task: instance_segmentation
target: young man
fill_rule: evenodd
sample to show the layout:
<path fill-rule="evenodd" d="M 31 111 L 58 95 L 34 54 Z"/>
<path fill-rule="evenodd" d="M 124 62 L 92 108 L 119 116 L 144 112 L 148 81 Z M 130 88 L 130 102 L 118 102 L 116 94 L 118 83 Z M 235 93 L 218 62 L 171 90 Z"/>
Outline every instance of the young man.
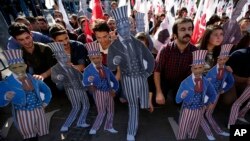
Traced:
<path fill-rule="evenodd" d="M 96 134 L 97 131 L 100 127 L 105 116 L 107 110 L 107 116 L 106 121 L 104 126 L 104 130 L 106 130 L 110 132 L 111 133 L 115 133 L 119 132 L 117 131 L 113 128 L 114 103 L 113 97 L 115 96 L 115 93 L 118 89 L 119 84 L 112 72 L 106 67 L 102 64 L 102 56 L 100 52 L 100 46 L 99 44 L 95 42 L 90 42 L 92 43 L 87 43 L 86 46 L 88 50 L 88 54 L 90 58 L 91 62 L 91 63 L 85 70 L 83 76 L 84 76 L 83 81 L 84 85 L 89 87 L 92 91 L 93 95 L 96 105 L 98 113 L 95 122 L 92 127 L 89 133 L 90 134 Z"/>
<path fill-rule="evenodd" d="M 109 33 L 110 31 L 110 29 L 108 25 L 105 20 L 100 19 L 96 19 L 93 24 L 93 28 L 92 29 L 95 35 L 97 42 L 100 43 L 100 51 L 102 55 L 103 61 L 102 63 L 106 66 L 107 64 L 107 59 L 108 49 L 112 41 Z"/>
<path fill-rule="evenodd" d="M 117 69 L 117 66 L 119 66 L 121 73 L 121 78 L 123 93 L 126 97 L 128 101 L 129 109 L 129 119 L 127 133 L 127 140 L 131 141 L 135 141 L 135 136 L 138 128 L 139 112 L 139 102 L 142 109 L 149 109 L 149 94 L 147 80 L 148 76 L 150 76 L 153 70 L 154 66 L 154 58 L 150 51 L 145 47 L 143 43 L 131 36 L 129 20 L 127 14 L 127 6 L 122 6 L 112 11 L 112 15 L 116 21 L 117 27 L 118 38 L 113 41 L 109 48 L 108 55 L 108 66 L 112 71 Z M 145 67 L 144 64 L 148 64 Z"/>
<path fill-rule="evenodd" d="M 56 61 L 53 57 L 53 54 L 50 48 L 46 45 L 42 43 L 36 42 L 33 41 L 32 34 L 28 28 L 28 27 L 23 24 L 19 23 L 13 23 L 9 28 L 9 33 L 12 37 L 16 39 L 16 40 L 21 46 L 22 51 L 23 49 L 23 56 L 24 62 L 28 65 L 27 67 L 27 71 L 31 74 L 38 79 L 44 80 L 46 84 L 50 86 L 51 90 L 55 86 L 51 80 L 50 76 L 51 74 L 51 68 L 55 63 L 56 65 Z"/>
<path fill-rule="evenodd" d="M 0 82 L 0 106 L 5 106 L 10 103 L 13 105 L 13 112 L 14 120 L 19 132 L 20 132 L 24 139 L 24 141 L 38 141 L 38 137 L 37 135 L 41 136 L 45 135 L 49 133 L 49 128 L 47 120 L 45 114 L 44 109 L 49 103 L 52 97 L 51 92 L 49 88 L 43 81 L 35 79 L 29 74 L 26 73 L 27 64 L 24 63 L 23 57 L 22 50 L 18 49 L 19 50 L 7 50 L 3 52 L 3 53 L 9 64 L 9 68 L 12 73 L 6 80 Z M 44 98 L 42 98 L 40 93 L 44 93 Z"/>
<path fill-rule="evenodd" d="M 65 52 L 70 58 L 70 62 L 72 63 L 74 68 L 75 68 L 81 72 L 83 72 L 84 68 L 90 63 L 89 59 L 87 55 L 88 53 L 84 45 L 81 43 L 77 41 L 70 40 L 66 30 L 64 27 L 59 24 L 55 24 L 51 26 L 50 30 L 50 34 L 53 39 L 55 42 L 59 42 L 63 43 Z"/>
<path fill-rule="evenodd" d="M 81 127 L 84 128 L 89 126 L 90 125 L 86 123 L 86 118 L 90 107 L 89 100 L 83 85 L 82 84 L 82 73 L 73 67 L 69 59 L 69 56 L 67 56 L 64 50 L 64 45 L 61 43 L 52 43 L 48 44 L 54 53 L 55 56 L 58 62 L 55 66 L 52 67 L 51 72 L 51 77 L 53 82 L 58 85 L 63 85 L 64 88 L 67 96 L 72 106 L 72 109 L 70 113 L 63 126 L 62 126 L 60 131 L 63 132 L 67 131 L 79 114 L 79 118 L 77 122 L 77 127 Z"/>
<path fill-rule="evenodd" d="M 191 68 L 192 74 L 182 81 L 178 90 L 176 97 L 176 102 L 179 103 L 183 102 L 180 116 L 178 133 L 177 138 L 177 140 L 192 139 L 196 139 L 201 120 L 203 117 L 204 112 L 206 105 L 210 108 L 216 97 L 216 92 L 214 88 L 210 82 L 204 77 L 202 77 L 202 73 L 204 72 L 205 58 L 207 51 L 208 50 L 198 50 L 193 52 L 193 62 L 191 66 Z"/>
<path fill-rule="evenodd" d="M 228 91 L 234 84 L 234 79 L 232 73 L 227 70 L 225 64 L 229 58 L 229 54 L 231 49 L 233 46 L 233 44 L 227 44 L 221 46 L 221 51 L 219 56 L 218 57 L 217 61 L 217 65 L 208 71 L 206 77 L 213 85 L 217 93 L 215 102 L 214 103 L 211 109 L 206 109 L 205 112 L 204 116 L 201 121 L 201 126 L 205 132 L 208 139 L 211 140 L 215 140 L 215 139 L 211 130 L 210 131 L 209 123 L 210 125 L 218 135 L 225 136 L 229 136 L 229 133 L 222 131 L 221 129 L 214 119 L 212 114 L 220 96 L 220 94 L 222 94 Z"/>
<path fill-rule="evenodd" d="M 25 18 L 23 17 L 19 17 L 15 19 L 16 24 L 17 23 L 21 23 L 27 26 L 30 31 L 32 37 L 34 42 L 49 43 L 54 41 L 49 37 L 40 33 L 40 29 L 39 28 L 39 32 L 34 29 L 36 28 L 32 26 L 32 24 Z M 22 45 L 13 37 L 11 35 L 8 40 L 7 49 L 21 49 Z M 36 25 L 38 26 L 38 24 L 36 21 Z"/>
<path fill-rule="evenodd" d="M 190 70 L 190 65 L 192 62 L 192 52 L 198 49 L 193 45 L 190 42 L 191 37 L 193 32 L 193 22 L 191 19 L 185 18 L 181 18 L 176 20 L 174 24 L 172 29 L 173 31 L 174 41 L 167 44 L 166 46 L 162 47 L 158 54 L 156 58 L 156 63 L 154 73 L 154 79 L 156 87 L 156 102 L 159 104 L 164 104 L 165 102 L 165 96 L 167 95 L 168 91 L 172 89 L 175 94 L 181 82 L 182 81 L 191 73 Z"/>

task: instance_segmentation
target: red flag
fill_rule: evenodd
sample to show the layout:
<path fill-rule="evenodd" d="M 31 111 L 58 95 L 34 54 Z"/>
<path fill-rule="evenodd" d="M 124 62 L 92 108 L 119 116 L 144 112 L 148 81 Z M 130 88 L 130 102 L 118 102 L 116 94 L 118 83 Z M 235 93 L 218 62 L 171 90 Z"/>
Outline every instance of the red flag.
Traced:
<path fill-rule="evenodd" d="M 104 15 L 103 12 L 100 0 L 94 0 L 94 2 L 92 12 L 92 19 L 90 20 L 94 21 L 96 19 L 104 19 Z"/>
<path fill-rule="evenodd" d="M 193 34 L 191 38 L 191 42 L 192 44 L 196 44 L 199 40 L 205 31 L 206 25 L 206 13 L 203 13 L 202 17 L 199 19 L 198 18 L 194 26 Z"/>
<path fill-rule="evenodd" d="M 131 0 L 131 4 L 133 8 L 135 4 L 134 0 Z"/>
<path fill-rule="evenodd" d="M 92 30 L 90 28 L 88 22 L 90 22 L 86 20 L 84 23 L 85 27 L 84 25 L 84 29 L 86 37 L 86 43 L 93 42 L 92 34 Z"/>

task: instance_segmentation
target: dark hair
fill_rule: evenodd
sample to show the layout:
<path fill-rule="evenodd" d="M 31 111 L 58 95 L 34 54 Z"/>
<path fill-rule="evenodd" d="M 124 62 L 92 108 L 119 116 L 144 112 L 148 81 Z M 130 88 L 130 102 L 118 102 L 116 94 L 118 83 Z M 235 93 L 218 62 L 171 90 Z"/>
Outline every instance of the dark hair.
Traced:
<path fill-rule="evenodd" d="M 58 36 L 63 34 L 67 34 L 67 32 L 65 28 L 61 25 L 56 23 L 57 24 L 52 25 L 49 30 L 50 36 L 54 39 Z"/>
<path fill-rule="evenodd" d="M 181 12 L 185 12 L 188 13 L 188 11 L 186 7 L 182 7 L 180 10 Z"/>
<path fill-rule="evenodd" d="M 20 35 L 26 32 L 29 34 L 30 34 L 30 31 L 26 25 L 22 23 L 18 23 L 17 22 L 13 23 L 13 24 L 9 26 L 8 30 L 9 34 L 10 35 L 14 38 L 16 38 L 16 36 Z"/>
<path fill-rule="evenodd" d="M 57 24 L 58 22 L 62 23 L 64 28 L 66 29 L 66 23 L 64 22 L 65 21 L 59 18 L 56 18 L 55 21 Z"/>
<path fill-rule="evenodd" d="M 210 37 L 213 31 L 214 32 L 216 30 L 222 30 L 223 32 L 223 28 L 219 25 L 211 25 L 207 26 L 207 27 L 202 37 L 200 38 L 199 43 L 199 48 L 203 50 L 207 50 L 207 46 L 209 42 Z M 221 48 L 220 46 L 216 46 L 213 50 L 213 57 L 216 58 L 218 57 L 220 52 Z"/>
<path fill-rule="evenodd" d="M 15 22 L 20 23 L 22 23 L 26 25 L 26 26 L 30 26 L 30 22 L 24 17 L 17 17 L 15 20 Z"/>
<path fill-rule="evenodd" d="M 139 32 L 135 35 L 135 39 L 136 38 L 141 41 L 145 41 L 146 47 L 149 47 L 149 42 L 147 37 L 145 33 L 146 32 Z"/>
<path fill-rule="evenodd" d="M 59 10 L 54 10 L 53 16 L 54 18 L 54 14 L 57 13 L 58 13 L 63 17 L 62 11 L 61 13 Z"/>
<path fill-rule="evenodd" d="M 249 20 L 250 22 L 250 18 L 248 17 L 244 17 L 240 19 L 238 23 L 240 23 L 245 20 Z"/>
<path fill-rule="evenodd" d="M 26 18 L 31 24 L 35 24 L 37 21 L 38 20 L 34 17 L 26 17 Z"/>
<path fill-rule="evenodd" d="M 103 32 L 110 32 L 110 29 L 106 21 L 101 19 L 96 19 L 93 23 L 92 28 L 93 32 L 97 32 L 97 31 L 101 32 L 105 31 Z"/>
<path fill-rule="evenodd" d="M 178 26 L 179 24 L 188 23 L 188 22 L 192 23 L 192 29 L 194 29 L 194 27 L 192 19 L 188 18 L 178 18 L 175 22 L 172 28 L 173 35 L 174 34 L 178 36 Z"/>
<path fill-rule="evenodd" d="M 42 21 L 46 23 L 47 23 L 47 19 L 46 21 L 45 17 L 41 16 L 37 16 L 36 18 L 38 21 Z"/>
<path fill-rule="evenodd" d="M 235 50 L 238 49 L 249 47 L 250 43 L 250 34 L 248 31 L 241 39 L 237 45 L 235 49 Z"/>
<path fill-rule="evenodd" d="M 215 15 L 212 15 L 206 24 L 206 26 L 212 25 L 216 23 L 217 22 L 221 21 L 221 19 L 218 15 L 214 14 Z"/>

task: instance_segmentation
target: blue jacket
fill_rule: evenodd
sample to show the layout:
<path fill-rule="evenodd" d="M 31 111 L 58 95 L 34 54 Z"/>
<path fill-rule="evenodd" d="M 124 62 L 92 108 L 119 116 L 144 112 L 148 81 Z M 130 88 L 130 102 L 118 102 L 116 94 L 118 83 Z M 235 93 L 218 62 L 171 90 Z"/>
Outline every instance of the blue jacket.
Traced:
<path fill-rule="evenodd" d="M 234 78 L 231 72 L 229 72 L 224 68 L 225 69 L 224 74 L 222 81 L 222 87 L 223 85 L 226 81 L 226 86 L 223 88 L 219 88 L 220 91 L 220 89 L 223 90 L 225 92 L 229 90 L 231 87 L 232 89 L 232 87 L 234 83 Z M 206 78 L 212 83 L 210 84 L 215 84 L 215 83 L 217 80 L 217 65 L 216 65 L 211 69 L 209 70 L 206 76 Z"/>
<path fill-rule="evenodd" d="M 101 79 L 98 72 L 92 63 L 86 67 L 83 74 L 83 82 L 84 86 L 89 86 L 93 83 L 94 86 L 98 86 L 101 82 Z M 110 87 L 110 90 L 113 89 L 116 91 L 118 90 L 119 86 L 119 84 L 114 75 L 107 67 L 103 66 L 105 73 L 109 83 L 108 83 Z M 90 76 L 94 76 L 94 78 L 93 82 L 90 82 L 88 81 L 88 77 Z M 111 86 L 111 81 L 113 84 L 113 86 Z"/>
<path fill-rule="evenodd" d="M 26 103 L 26 94 L 22 87 L 22 84 L 21 84 L 15 79 L 13 75 L 10 75 L 10 76 L 5 79 L 7 80 L 5 80 L 0 83 L 0 106 L 6 106 L 9 102 L 9 101 L 5 100 L 5 93 L 8 91 L 13 91 L 15 92 L 15 96 L 13 98 L 10 102 L 13 104 L 16 105 L 25 105 Z M 33 86 L 35 90 L 35 92 L 39 100 L 39 102 L 49 104 L 50 101 L 52 96 L 50 88 L 42 81 L 34 79 L 31 75 L 28 75 L 29 78 L 31 78 Z M 44 100 L 41 99 L 40 93 L 41 91 L 44 95 Z"/>
<path fill-rule="evenodd" d="M 193 100 L 195 93 L 194 87 L 195 87 L 192 77 L 192 75 L 191 75 L 186 78 L 186 79 L 181 82 L 183 83 L 181 83 L 176 96 L 176 101 L 177 103 L 181 103 L 182 101 L 188 104 L 191 104 Z M 211 83 L 204 77 L 202 78 L 203 82 L 203 90 L 202 95 L 203 103 L 206 105 L 215 101 L 217 92 L 215 90 Z M 181 98 L 181 95 L 183 91 L 184 91 L 187 90 L 188 92 L 187 96 L 185 98 Z M 208 100 L 205 100 L 206 99 Z"/>

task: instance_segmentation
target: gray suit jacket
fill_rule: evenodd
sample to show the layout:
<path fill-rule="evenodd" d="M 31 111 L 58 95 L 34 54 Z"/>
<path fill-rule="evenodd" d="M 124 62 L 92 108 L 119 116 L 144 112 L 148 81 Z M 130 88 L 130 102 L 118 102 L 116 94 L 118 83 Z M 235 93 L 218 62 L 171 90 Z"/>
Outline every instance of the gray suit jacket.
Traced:
<path fill-rule="evenodd" d="M 133 76 L 142 76 L 142 75 L 147 77 L 152 74 L 152 73 L 154 69 L 154 58 L 152 54 L 147 47 L 145 47 L 143 43 L 132 36 L 131 35 L 132 42 L 132 46 L 133 52 L 130 51 L 125 48 L 119 39 L 117 39 L 110 45 L 107 58 L 108 60 L 108 66 L 112 71 L 116 70 L 117 66 L 118 65 L 119 65 L 121 69 L 122 75 Z M 119 61 L 117 61 L 117 58 L 120 58 Z"/>
<path fill-rule="evenodd" d="M 83 77 L 81 72 L 80 72 L 71 66 L 66 67 L 67 69 L 67 71 L 58 63 L 52 67 L 51 72 L 51 78 L 54 83 L 58 85 L 63 85 L 65 89 L 68 88 L 72 88 L 79 89 L 84 88 L 82 82 Z M 62 80 L 61 80 L 56 77 L 60 74 L 64 76 Z"/>

